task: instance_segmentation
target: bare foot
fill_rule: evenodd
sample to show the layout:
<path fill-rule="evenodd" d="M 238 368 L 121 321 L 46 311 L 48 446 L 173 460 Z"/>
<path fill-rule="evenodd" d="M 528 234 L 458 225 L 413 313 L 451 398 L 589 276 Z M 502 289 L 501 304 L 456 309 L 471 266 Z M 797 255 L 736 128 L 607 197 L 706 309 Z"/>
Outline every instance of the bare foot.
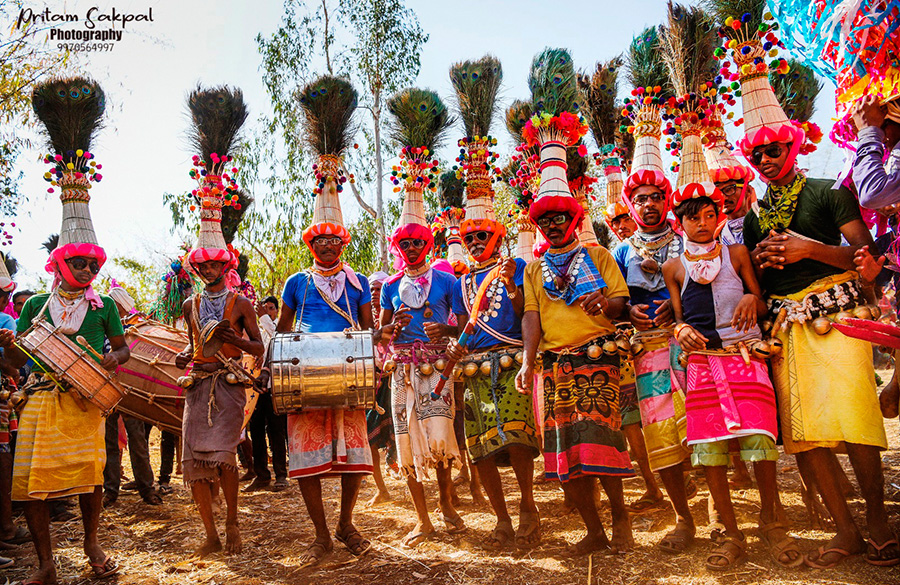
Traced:
<path fill-rule="evenodd" d="M 58 585 L 58 583 L 55 565 L 52 561 L 40 566 L 37 571 L 33 573 L 22 582 L 24 583 L 37 582 L 43 585 Z"/>
<path fill-rule="evenodd" d="M 385 492 L 379 491 L 364 505 L 367 507 L 373 507 L 393 500 L 389 492 L 383 491 Z"/>
<path fill-rule="evenodd" d="M 203 558 L 211 554 L 221 551 L 223 548 L 219 538 L 215 537 L 214 539 L 207 539 L 200 547 L 196 549 L 194 554 L 199 557 Z"/>
<path fill-rule="evenodd" d="M 238 524 L 226 524 L 226 544 L 225 549 L 227 554 L 240 554 L 242 551 L 242 542 Z"/>
<path fill-rule="evenodd" d="M 573 557 L 581 556 L 598 551 L 605 550 L 610 548 L 610 543 L 605 534 L 602 532 L 597 535 L 586 535 L 582 540 L 575 544 L 565 548 L 563 555 Z"/>
<path fill-rule="evenodd" d="M 426 540 L 433 536 L 436 532 L 433 526 L 430 522 L 426 524 L 420 522 L 416 524 L 414 528 L 403 538 L 402 545 L 406 547 L 413 548 L 425 540 Z"/>
<path fill-rule="evenodd" d="M 478 507 L 483 507 L 487 505 L 488 501 L 485 497 L 483 493 L 480 489 L 476 490 L 472 489 L 471 493 L 473 504 Z M 455 507 L 458 504 L 454 504 Z"/>
<path fill-rule="evenodd" d="M 629 514 L 625 513 L 618 517 L 613 516 L 612 529 L 612 537 L 610 541 L 610 546 L 611 552 L 618 554 L 622 554 L 631 550 L 635 546 Z"/>

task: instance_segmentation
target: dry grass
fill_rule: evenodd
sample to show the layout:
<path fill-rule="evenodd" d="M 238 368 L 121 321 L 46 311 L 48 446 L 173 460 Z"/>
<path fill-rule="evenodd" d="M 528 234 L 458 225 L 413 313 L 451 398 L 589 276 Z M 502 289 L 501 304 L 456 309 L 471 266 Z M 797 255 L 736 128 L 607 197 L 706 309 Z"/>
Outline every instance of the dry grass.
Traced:
<path fill-rule="evenodd" d="M 479 543 L 494 526 L 490 509 L 473 507 L 467 489 L 463 488 L 461 512 L 471 530 L 461 537 L 441 536 L 412 550 L 401 548 L 400 539 L 414 526 L 415 516 L 402 481 L 387 479 L 394 501 L 369 510 L 357 505 L 356 524 L 374 544 L 372 552 L 358 560 L 339 545 L 317 568 L 299 569 L 297 559 L 314 534 L 296 486 L 278 494 L 267 492 L 240 496 L 240 519 L 245 545 L 243 554 L 230 557 L 220 553 L 202 561 L 190 557 L 203 531 L 186 489 L 176 479 L 177 489 L 160 507 L 145 506 L 133 492 L 124 492 L 116 505 L 102 514 L 101 543 L 123 567 L 122 574 L 104 582 L 136 585 L 205 584 L 265 584 L 424 583 L 446 585 L 469 583 L 513 583 L 517 585 L 608 584 L 622 585 L 743 584 L 900 584 L 900 568 L 887 569 L 871 567 L 858 555 L 831 571 L 785 570 L 774 564 L 753 532 L 760 503 L 754 489 L 733 493 L 741 525 L 750 542 L 748 561 L 731 573 L 713 574 L 704 569 L 704 558 L 712 547 L 708 540 L 706 490 L 701 474 L 695 474 L 702 491 L 690 504 L 700 527 L 697 542 L 688 554 L 672 557 L 653 548 L 674 523 L 670 509 L 633 518 L 636 549 L 622 556 L 599 555 L 567 560 L 559 554 L 565 545 L 583 536 L 581 521 L 574 515 L 561 515 L 561 493 L 557 483 L 539 483 L 534 487 L 543 518 L 543 545 L 525 555 L 510 549 L 498 554 L 484 552 Z M 82 547 L 80 519 L 52 526 L 61 581 L 70 585 L 90 582 Z M 805 512 L 798 493 L 799 480 L 793 458 L 784 456 L 780 462 L 780 481 L 784 503 L 804 551 L 825 543 L 830 534 L 805 528 Z M 884 454 L 888 511 L 896 530 L 900 530 L 900 426 L 896 419 L 886 421 L 891 449 Z M 19 549 L 17 567 L 4 573 L 10 584 L 25 577 L 35 560 L 30 544 Z M 338 481 L 328 479 L 324 485 L 329 523 L 337 522 Z M 503 479 L 515 511 L 516 491 L 512 470 L 504 470 Z M 633 500 L 640 496 L 641 480 L 626 481 L 626 499 Z M 370 480 L 364 485 L 359 502 L 364 502 L 375 493 Z M 858 520 L 863 517 L 863 502 L 857 498 L 850 502 Z M 846 456 L 838 456 L 852 478 Z M 155 431 L 151 443 L 158 447 L 158 436 Z M 609 526 L 609 512 L 604 510 L 604 522 Z M 439 529 L 439 514 L 432 515 Z M 427 486 L 434 496 L 436 485 Z"/>

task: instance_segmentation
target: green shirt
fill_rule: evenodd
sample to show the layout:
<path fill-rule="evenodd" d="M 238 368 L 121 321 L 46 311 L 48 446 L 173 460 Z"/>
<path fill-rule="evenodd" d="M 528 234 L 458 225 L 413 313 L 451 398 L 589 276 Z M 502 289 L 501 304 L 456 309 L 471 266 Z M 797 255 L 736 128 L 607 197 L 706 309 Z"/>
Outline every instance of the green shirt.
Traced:
<path fill-rule="evenodd" d="M 797 207 L 789 227 L 793 231 L 827 245 L 837 246 L 842 244 L 841 227 L 854 220 L 862 219 L 857 199 L 847 188 L 831 189 L 835 181 L 824 179 L 807 179 L 806 185 L 800 193 Z M 811 259 L 804 259 L 788 265 L 782 270 L 770 267 L 763 271 L 761 283 L 767 294 L 783 296 L 802 291 L 818 279 L 842 273 L 846 270 Z M 752 210 L 744 217 L 744 243 L 751 252 L 768 234 L 761 233 L 757 214 Z"/>
<path fill-rule="evenodd" d="M 124 329 L 114 300 L 107 296 L 100 295 L 103 305 L 101 309 L 89 308 L 78 332 L 72 335 L 66 335 L 72 342 L 81 347 L 76 340 L 76 336 L 82 336 L 95 351 L 102 355 L 105 339 L 124 335 Z M 48 292 L 30 297 L 24 305 L 17 323 L 17 333 L 21 334 L 29 329 L 35 316 L 40 312 L 49 297 Z M 49 309 L 44 311 L 43 317 L 48 323 L 53 324 Z M 88 355 L 93 356 L 89 351 Z"/>

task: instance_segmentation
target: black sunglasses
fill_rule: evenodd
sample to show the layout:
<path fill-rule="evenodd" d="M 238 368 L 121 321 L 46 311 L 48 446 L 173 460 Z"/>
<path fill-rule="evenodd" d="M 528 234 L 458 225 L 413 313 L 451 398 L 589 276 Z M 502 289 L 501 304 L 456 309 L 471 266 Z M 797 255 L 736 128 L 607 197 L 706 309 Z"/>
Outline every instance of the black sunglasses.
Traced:
<path fill-rule="evenodd" d="M 569 215 L 562 213 L 556 215 L 548 217 L 549 216 L 543 216 L 538 218 L 536 222 L 538 226 L 542 228 L 548 228 L 551 224 L 556 225 L 561 225 L 565 223 L 570 220 Z"/>
<path fill-rule="evenodd" d="M 756 147 L 751 154 L 751 162 L 755 165 L 760 165 L 764 153 L 768 159 L 777 159 L 782 155 L 784 148 L 780 143 L 773 143 L 768 145 Z"/>
<path fill-rule="evenodd" d="M 404 239 L 399 242 L 399 246 L 401 250 L 405 251 L 411 248 L 423 248 L 426 242 L 422 239 Z"/>
<path fill-rule="evenodd" d="M 491 233 L 486 231 L 477 231 L 477 232 L 466 234 L 464 237 L 464 242 L 468 245 L 474 243 L 476 240 L 480 242 L 486 242 L 491 238 Z"/>
<path fill-rule="evenodd" d="M 95 260 L 88 260 L 84 258 L 77 257 L 66 260 L 69 265 L 76 270 L 83 270 L 87 268 L 95 275 L 99 273 L 100 268 L 99 263 Z"/>

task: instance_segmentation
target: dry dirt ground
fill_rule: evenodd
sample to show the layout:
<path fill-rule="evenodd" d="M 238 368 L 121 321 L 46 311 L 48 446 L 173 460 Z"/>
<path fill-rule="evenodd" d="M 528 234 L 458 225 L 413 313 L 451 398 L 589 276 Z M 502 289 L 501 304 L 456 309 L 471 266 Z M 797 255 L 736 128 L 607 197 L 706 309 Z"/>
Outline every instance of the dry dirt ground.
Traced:
<path fill-rule="evenodd" d="M 318 567 L 303 569 L 298 567 L 298 556 L 312 540 L 313 532 L 296 485 L 281 493 L 263 492 L 240 496 L 240 522 L 244 540 L 244 553 L 234 556 L 216 554 L 202 561 L 190 557 L 202 537 L 202 529 L 188 492 L 177 477 L 174 492 L 158 507 L 145 506 L 134 492 L 123 492 L 116 505 L 102 513 L 100 539 L 109 554 L 123 566 L 121 574 L 102 582 L 141 585 L 184 584 L 324 584 L 367 583 L 455 585 L 465 583 L 513 583 L 517 585 L 610 584 L 635 585 L 730 584 L 900 584 L 900 568 L 883 569 L 870 566 L 858 555 L 832 570 L 782 569 L 770 559 L 754 532 L 760 502 L 754 489 L 733 493 L 741 526 L 750 541 L 748 562 L 728 573 L 709 573 L 703 563 L 710 550 L 706 487 L 701 474 L 695 474 L 701 493 L 690 502 L 699 526 L 697 541 L 686 555 L 670 556 L 653 547 L 673 525 L 674 514 L 668 509 L 632 518 L 636 548 L 627 554 L 615 556 L 600 554 L 570 560 L 559 555 L 565 546 L 582 538 L 582 525 L 577 515 L 561 515 L 562 495 L 557 483 L 538 483 L 534 489 L 543 519 L 543 545 L 529 553 L 484 551 L 479 544 L 493 527 L 493 517 L 487 507 L 474 507 L 467 486 L 460 489 L 463 504 L 460 510 L 470 528 L 466 534 L 451 537 L 446 532 L 412 550 L 401 548 L 400 540 L 416 523 L 412 505 L 400 480 L 386 479 L 394 501 L 367 510 L 363 504 L 375 493 L 371 480 L 364 483 L 355 523 L 374 544 L 369 554 L 357 560 L 340 545 Z M 61 582 L 70 585 L 92 582 L 81 547 L 81 518 L 53 525 L 55 551 Z M 783 456 L 779 462 L 782 496 L 793 530 L 805 551 L 828 541 L 829 533 L 807 529 L 805 511 L 798 493 L 798 476 L 793 457 Z M 900 532 L 900 423 L 895 419 L 885 421 L 891 447 L 884 455 L 887 508 L 895 530 Z M 0 581 L 10 585 L 26 577 L 35 560 L 30 543 L 14 551 L 16 567 L 0 572 Z M 338 481 L 326 480 L 324 487 L 329 522 L 335 524 L 337 515 Z M 516 524 L 517 497 L 513 473 L 505 469 L 503 476 Z M 626 500 L 631 501 L 641 496 L 642 481 L 633 479 L 626 481 Z M 851 501 L 856 518 L 863 518 L 863 502 L 858 498 Z M 158 435 L 155 430 L 150 440 L 158 469 Z M 436 487 L 432 479 L 430 505 L 436 510 Z M 846 456 L 838 456 L 849 475 L 853 478 Z M 436 527 L 442 529 L 438 514 L 432 514 Z M 604 523 L 609 526 L 609 511 L 603 510 Z"/>

